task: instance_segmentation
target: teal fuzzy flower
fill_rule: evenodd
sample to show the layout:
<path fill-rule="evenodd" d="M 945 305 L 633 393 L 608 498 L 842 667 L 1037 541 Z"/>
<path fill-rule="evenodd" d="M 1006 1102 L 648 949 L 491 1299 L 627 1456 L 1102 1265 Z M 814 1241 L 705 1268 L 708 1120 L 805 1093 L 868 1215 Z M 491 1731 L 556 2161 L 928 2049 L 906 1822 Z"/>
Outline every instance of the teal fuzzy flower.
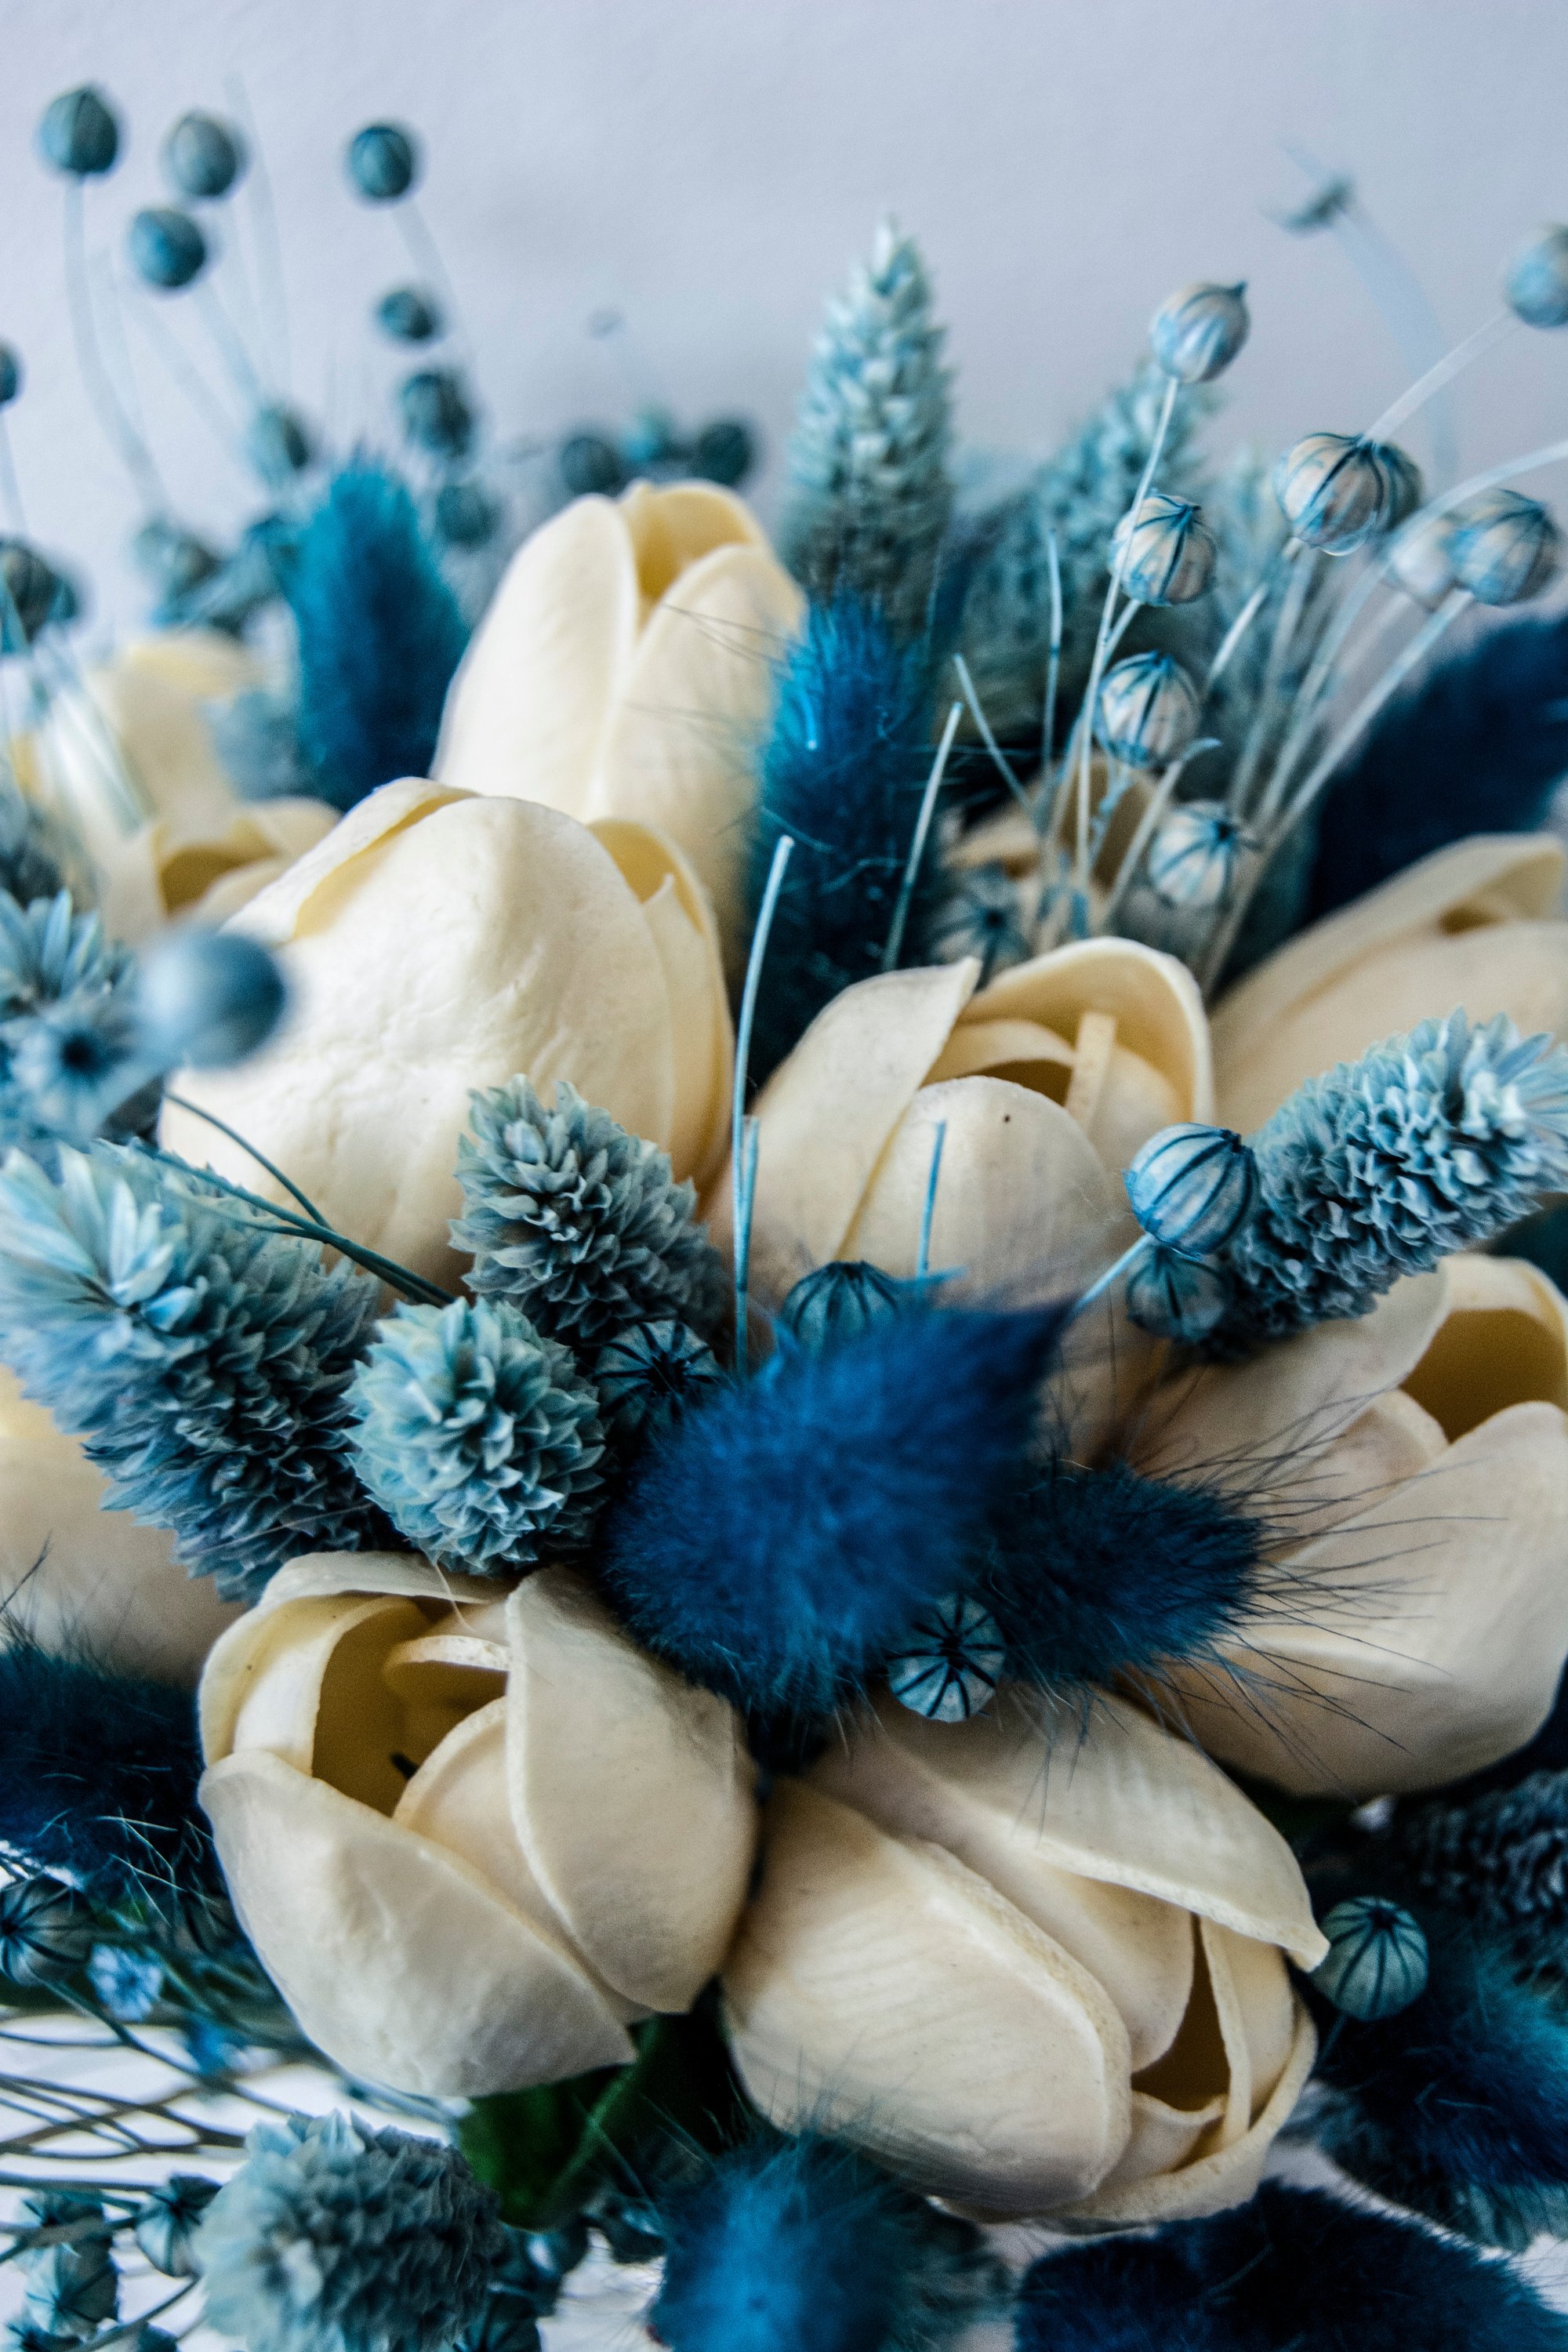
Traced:
<path fill-rule="evenodd" d="M 1482 1243 L 1533 1210 L 1542 1194 L 1568 1187 L 1568 1052 L 1543 1035 L 1523 1039 L 1505 1015 L 1473 1029 L 1462 1012 L 1422 1025 L 1302 1086 L 1252 1139 L 1260 1189 L 1259 1206 L 1228 1245 L 1237 1297 L 1215 1336 L 1224 1350 L 1281 1336 L 1321 1320 L 1363 1315 L 1399 1276 L 1426 1270 L 1450 1253 Z"/>
<path fill-rule="evenodd" d="M 668 1159 L 653 1145 L 628 1134 L 609 1114 L 584 1102 L 564 1080 L 556 1083 L 554 1108 L 547 1110 L 526 1077 L 473 1094 L 469 1134 L 459 1140 L 458 1170 L 467 1213 L 451 1226 L 454 1244 L 475 1254 L 468 1283 L 477 1293 L 509 1300 L 540 1330 L 584 1353 L 632 1324 L 675 1317 L 706 1336 L 713 1328 L 723 1292 L 721 1268 L 695 1218 L 695 1189 L 673 1183 Z"/>
<path fill-rule="evenodd" d="M 484 1573 L 529 1565 L 549 1551 L 574 1550 L 583 1544 L 603 1496 L 599 1462 L 605 1446 L 595 1391 L 581 1378 L 569 1349 L 542 1335 L 508 1303 L 458 1300 L 446 1307 L 402 1306 L 379 1324 L 376 1342 L 354 1376 L 355 1459 L 363 1484 L 409 1542 L 436 1561 Z"/>
<path fill-rule="evenodd" d="M 197 1573 L 213 1573 L 223 1596 L 251 1599 L 276 1568 L 300 1552 L 375 1547 L 387 1532 L 353 1473 L 346 1388 L 379 1307 L 379 1286 L 344 1262 L 329 1269 L 317 1244 L 274 1230 L 200 1173 L 100 1142 L 83 1152 L 61 1147 L 53 1175 L 14 1150 L 0 1172 L 0 1356 L 111 1480 L 110 1506 L 175 1532 L 178 1555 Z"/>
<path fill-rule="evenodd" d="M 247 2159 L 209 2205 L 195 2242 L 209 2324 L 254 2352 L 440 2352 L 478 2320 L 506 2240 L 493 2195 L 479 2185 L 458 2153 L 437 2142 L 358 2125 L 341 2113 L 257 2126 L 247 2137 Z"/>

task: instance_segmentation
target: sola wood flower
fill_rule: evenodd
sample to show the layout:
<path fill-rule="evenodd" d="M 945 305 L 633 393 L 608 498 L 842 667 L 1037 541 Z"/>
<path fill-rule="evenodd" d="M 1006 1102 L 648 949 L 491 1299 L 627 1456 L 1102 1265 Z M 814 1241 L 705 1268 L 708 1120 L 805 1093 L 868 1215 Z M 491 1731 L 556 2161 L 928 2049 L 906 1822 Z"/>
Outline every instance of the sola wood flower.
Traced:
<path fill-rule="evenodd" d="M 767 1809 L 763 1876 L 722 1979 L 736 2057 L 748 2090 L 775 2123 L 832 2129 L 921 2187 L 989 2219 L 1058 2213 L 1073 2221 L 1125 2225 L 1215 2210 L 1246 2199 L 1310 2067 L 1315 2037 L 1289 1982 L 1284 1954 L 1312 1967 L 1326 1952 L 1290 1849 L 1258 1811 L 1196 1750 L 1124 1704 L 1100 1701 L 1088 1722 L 1026 1712 L 1018 1701 L 964 1724 L 930 1724 L 885 1701 L 877 1720 L 829 1751 L 805 1783 L 784 1781 Z"/>
<path fill-rule="evenodd" d="M 368 1554 L 295 1561 L 214 1651 L 201 1685 L 205 1805 L 228 1885 L 265 1965 L 309 2036 L 347 2072 L 412 2092 L 471 2096 L 551 2081 L 631 2059 L 629 2021 L 688 2007 L 721 1961 L 746 1893 L 755 1834 L 752 1769 L 733 1711 L 636 1649 L 577 1577 L 556 1567 L 538 1571 L 503 1603 L 481 1584 L 443 1574 L 417 1557 Z"/>
<path fill-rule="evenodd" d="M 680 852 L 642 825 L 616 819 L 587 828 L 548 808 L 410 782 L 383 787 L 245 909 L 236 927 L 277 949 L 291 992 L 291 1013 L 269 1046 L 235 1072 L 183 1076 L 178 1087 L 282 1168 L 341 1231 L 449 1286 L 465 1268 L 447 1234 L 464 1202 L 455 1170 L 471 1092 L 526 1075 L 541 1091 L 565 1077 L 584 1098 L 669 1155 L 677 1181 L 709 1172 L 722 1144 L 729 1111 L 730 1031 L 715 931 L 702 892 Z M 184 1156 L 264 1193 L 273 1187 L 250 1157 L 203 1120 L 167 1107 L 162 1139 Z"/>
<path fill-rule="evenodd" d="M 1529 1740 L 1549 1712 L 1568 1649 L 1568 1307 L 1548 1279 L 1521 1261 L 1457 1255 L 1431 1273 L 1400 1281 L 1363 1319 L 1320 1325 L 1238 1367 L 1185 1378 L 1151 1408 L 1141 1464 L 1169 1476 L 1206 1473 L 1254 1483 L 1277 1507 L 1283 1553 L 1255 1609 L 1217 1647 L 1226 1672 L 1174 1666 L 1171 1675 L 1195 1735 L 1215 1756 L 1297 1792 L 1362 1798 L 1439 1785 L 1490 1764 Z"/>
<path fill-rule="evenodd" d="M 711 895 L 727 943 L 733 950 L 741 920 L 755 746 L 773 698 L 773 663 L 798 625 L 802 601 L 742 501 L 716 486 L 689 482 L 661 489 L 638 482 L 617 502 L 595 495 L 578 499 L 531 538 L 515 557 L 453 684 L 436 765 L 440 781 L 468 790 L 537 801 L 584 820 L 625 816 L 656 826 L 679 846 Z"/>

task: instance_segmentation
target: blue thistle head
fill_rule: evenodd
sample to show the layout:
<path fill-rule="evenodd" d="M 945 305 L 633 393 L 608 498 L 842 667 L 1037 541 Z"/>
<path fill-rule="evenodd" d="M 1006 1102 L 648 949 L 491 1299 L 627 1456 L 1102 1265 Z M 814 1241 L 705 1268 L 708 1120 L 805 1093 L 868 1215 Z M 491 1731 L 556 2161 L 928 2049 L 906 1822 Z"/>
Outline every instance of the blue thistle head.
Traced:
<path fill-rule="evenodd" d="M 569 1349 L 541 1335 L 510 1303 L 458 1300 L 445 1307 L 403 1305 L 378 1325 L 376 1340 L 353 1377 L 350 1403 L 356 1423 L 353 1457 L 365 1488 L 411 1544 L 443 1564 L 497 1573 L 534 1563 L 544 1554 L 581 1549 L 603 1496 L 599 1463 L 604 1445 L 595 1391 L 580 1376 Z"/>

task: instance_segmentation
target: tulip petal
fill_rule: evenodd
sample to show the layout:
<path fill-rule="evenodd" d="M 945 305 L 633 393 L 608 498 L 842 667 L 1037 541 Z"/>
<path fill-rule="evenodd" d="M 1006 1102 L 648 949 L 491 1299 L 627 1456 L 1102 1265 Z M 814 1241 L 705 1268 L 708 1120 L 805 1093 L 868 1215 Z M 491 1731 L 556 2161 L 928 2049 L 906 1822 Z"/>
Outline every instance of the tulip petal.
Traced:
<path fill-rule="evenodd" d="M 502 1899 L 463 1860 L 265 1752 L 232 1756 L 208 1769 L 200 1790 L 235 1906 L 261 1959 L 307 2036 L 349 2074 L 419 2095 L 475 2097 L 570 2076 L 592 2067 L 627 2063 L 635 2053 L 626 2032 L 567 1952 Z"/>
<path fill-rule="evenodd" d="M 441 807 L 458 804 L 466 795 L 422 780 L 408 779 L 387 783 L 364 798 L 337 822 L 321 842 L 298 858 L 289 872 L 287 885 L 274 887 L 254 904 L 238 929 L 273 948 L 282 947 L 306 922 L 314 894 L 336 881 L 353 863 Z"/>
<path fill-rule="evenodd" d="M 508 1748 L 512 1822 L 531 1868 L 564 1928 L 606 1982 L 647 2010 L 686 2010 L 723 1958 L 745 1895 L 757 1836 L 752 1770 L 732 1709 L 636 1647 L 580 1577 L 550 1568 L 527 1579 L 507 1603 L 514 1667 L 509 1687 Z"/>
<path fill-rule="evenodd" d="M 442 784 L 480 793 L 532 801 L 582 818 L 590 814 L 589 790 L 606 715 L 631 659 L 638 627 L 639 596 L 633 541 L 623 511 L 606 498 L 577 499 L 531 536 L 513 557 L 450 687 L 434 769 Z"/>
<path fill-rule="evenodd" d="M 412 1743 L 401 1750 L 406 1759 L 424 1758 L 418 1772 L 456 1727 L 483 1707 L 504 1696 L 510 1660 L 506 1644 L 461 1633 L 430 1631 L 396 1645 L 387 1655 L 381 1669 L 384 1683 L 403 1711 Z"/>
<path fill-rule="evenodd" d="M 1198 987 L 1187 967 L 1173 957 L 1131 940 L 1107 937 L 1061 947 L 1009 969 L 973 997 L 963 1019 L 1024 1018 L 1037 1022 L 1067 1038 L 1075 1038 L 1081 1015 L 1088 1010 L 1115 1016 L 1118 1043 L 1159 1072 L 1176 1093 L 1178 1119 L 1206 1121 L 1214 1116 L 1214 1078 L 1208 1024 Z"/>
<path fill-rule="evenodd" d="M 690 480 L 662 487 L 637 479 L 619 499 L 619 511 L 632 546 L 640 595 L 646 605 L 658 602 L 687 571 L 718 550 L 731 546 L 766 550 L 767 540 L 747 504 L 733 492 L 717 484 Z"/>
<path fill-rule="evenodd" d="M 1196 2147 L 1226 2111 L 1226 2099 L 1218 2096 L 1190 2111 L 1171 2105 L 1150 2094 L 1134 2088 L 1131 2100 L 1131 2127 L 1127 2147 L 1097 2193 L 1098 2197 L 1174 2170 L 1190 2160 Z"/>
<path fill-rule="evenodd" d="M 1127 2038 L 1120 2018 L 1094 1978 L 983 1880 L 937 1846 L 886 1836 L 860 1815 L 799 1784 L 783 1783 L 770 1804 L 763 1879 L 728 1961 L 722 1981 L 735 2057 L 750 2095 L 784 2129 L 813 2126 L 845 2135 L 922 2189 L 1004 2217 L 1037 2214 L 1088 2192 L 1117 2161 L 1130 2132 Z"/>
<path fill-rule="evenodd" d="M 253 1651 L 253 1669 L 235 1719 L 232 1739 L 234 1752 L 268 1751 L 384 1814 L 393 1811 L 407 1779 L 393 1760 L 395 1755 L 417 1764 L 407 1745 L 414 1737 L 405 1705 L 386 1685 L 381 1671 L 391 1650 L 420 1633 L 426 1622 L 417 1603 L 404 1599 L 343 1597 L 297 1602 L 275 1626 L 275 1639 Z"/>

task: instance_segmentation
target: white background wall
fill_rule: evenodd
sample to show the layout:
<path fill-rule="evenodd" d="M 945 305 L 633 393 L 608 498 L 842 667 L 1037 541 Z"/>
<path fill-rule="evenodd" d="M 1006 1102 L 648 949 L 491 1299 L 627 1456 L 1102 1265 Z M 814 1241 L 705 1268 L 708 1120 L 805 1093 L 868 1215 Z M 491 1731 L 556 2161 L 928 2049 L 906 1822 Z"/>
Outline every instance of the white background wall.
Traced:
<path fill-rule="evenodd" d="M 387 426 L 388 356 L 364 324 L 368 299 L 409 270 L 390 219 L 351 198 L 340 170 L 344 136 L 370 115 L 406 117 L 427 135 L 426 212 L 460 289 L 489 413 L 506 435 L 548 430 L 628 404 L 611 356 L 584 330 L 600 306 L 626 311 L 637 381 L 688 415 L 736 407 L 758 417 L 776 452 L 823 297 L 889 205 L 924 240 L 951 329 L 965 433 L 976 441 L 1045 446 L 1124 368 L 1160 296 L 1196 274 L 1250 279 L 1256 337 L 1231 380 L 1233 427 L 1275 445 L 1305 429 L 1364 424 L 1405 375 L 1386 331 L 1331 238 L 1290 239 L 1265 215 L 1307 185 L 1283 149 L 1292 142 L 1355 173 L 1368 206 L 1425 279 L 1445 331 L 1460 333 L 1493 307 L 1500 260 L 1540 218 L 1568 215 L 1568 8 L 1562 0 L 0 0 L 0 332 L 22 348 L 30 379 L 12 430 L 33 529 L 98 572 L 110 611 L 134 601 L 115 553 L 132 518 L 128 488 L 89 415 L 68 343 L 59 272 L 59 191 L 33 153 L 35 119 L 54 91 L 91 78 L 113 93 L 130 130 L 122 168 L 92 193 L 93 239 L 114 253 L 127 213 L 158 190 L 157 144 L 170 119 L 192 103 L 227 110 L 237 73 L 260 129 L 286 246 L 296 394 L 343 435 Z M 1568 336 L 1520 338 L 1467 383 L 1460 412 L 1467 451 L 1480 459 L 1545 438 L 1568 420 Z M 216 526 L 242 509 L 244 480 L 137 340 L 137 366 L 155 441 L 194 520 Z M 162 313 L 202 353 L 201 327 L 189 301 Z"/>

